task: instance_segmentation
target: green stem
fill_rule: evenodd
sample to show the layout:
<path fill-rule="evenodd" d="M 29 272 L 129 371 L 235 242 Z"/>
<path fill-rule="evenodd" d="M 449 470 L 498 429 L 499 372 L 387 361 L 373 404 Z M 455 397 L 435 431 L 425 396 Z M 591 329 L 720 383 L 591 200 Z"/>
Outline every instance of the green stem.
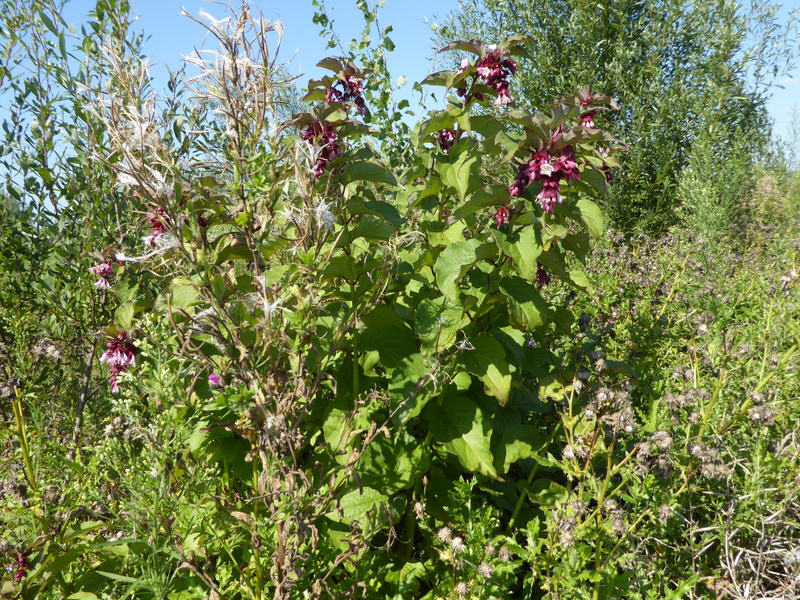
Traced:
<path fill-rule="evenodd" d="M 15 419 L 18 438 L 23 457 L 25 477 L 34 493 L 38 493 L 38 487 L 36 483 L 32 466 L 25 428 L 24 417 L 20 400 L 20 390 L 15 388 L 15 394 L 12 400 L 12 407 Z"/>
<path fill-rule="evenodd" d="M 511 530 L 520 511 L 528 489 L 537 471 L 538 471 L 539 463 L 535 462 L 527 478 L 525 488 L 518 499 L 508 525 L 508 529 Z"/>
<path fill-rule="evenodd" d="M 253 544 L 253 551 L 256 582 L 254 598 L 257 600 L 263 599 L 263 579 L 261 565 L 261 558 L 259 549 L 257 544 Z M 257 466 L 257 460 L 254 456 L 252 463 L 253 489 L 258 495 L 258 482 L 259 476 Z M 253 502 L 253 515 L 255 522 L 255 527 L 258 527 L 259 517 L 259 510 L 260 502 Z"/>

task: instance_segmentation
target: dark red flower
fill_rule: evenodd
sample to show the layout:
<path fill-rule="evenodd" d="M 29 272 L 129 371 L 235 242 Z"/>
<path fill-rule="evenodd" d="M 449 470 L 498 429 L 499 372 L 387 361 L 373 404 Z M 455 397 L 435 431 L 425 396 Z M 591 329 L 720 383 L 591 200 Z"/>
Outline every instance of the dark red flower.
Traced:
<path fill-rule="evenodd" d="M 492 215 L 495 220 L 496 227 L 499 229 L 502 225 L 510 220 L 510 215 L 508 205 L 500 208 Z"/>

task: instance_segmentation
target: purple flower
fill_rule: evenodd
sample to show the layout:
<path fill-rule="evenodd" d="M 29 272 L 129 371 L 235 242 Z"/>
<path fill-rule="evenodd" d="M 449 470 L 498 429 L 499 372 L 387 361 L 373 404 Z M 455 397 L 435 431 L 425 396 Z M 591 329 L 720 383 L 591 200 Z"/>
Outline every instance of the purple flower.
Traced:
<path fill-rule="evenodd" d="M 166 217 L 163 209 L 158 208 L 152 213 L 148 214 L 147 218 L 151 229 L 151 234 L 144 238 L 145 243 L 152 248 L 155 248 L 157 238 L 165 234 L 167 231 L 165 224 Z"/>
<path fill-rule="evenodd" d="M 220 387 L 223 385 L 223 381 L 220 376 L 216 372 L 212 372 L 208 377 L 209 386 L 213 388 Z"/>
<path fill-rule="evenodd" d="M 443 152 L 447 154 L 452 147 L 456 139 L 456 131 L 451 129 L 443 129 L 438 132 L 437 136 L 437 140 L 440 147 Z"/>
<path fill-rule="evenodd" d="M 548 285 L 551 281 L 551 277 L 543 265 L 537 263 L 536 283 L 536 287 L 539 289 Z"/>
<path fill-rule="evenodd" d="M 495 220 L 496 227 L 499 229 L 501 228 L 503 224 L 510 221 L 510 216 L 508 206 L 505 206 L 500 208 L 492 215 Z"/>
<path fill-rule="evenodd" d="M 556 204 L 562 203 L 562 198 L 560 194 L 560 183 L 557 177 L 550 177 L 543 182 L 542 189 L 538 195 L 537 198 L 542 208 L 545 213 L 552 213 Z"/>
<path fill-rule="evenodd" d="M 138 350 L 130 341 L 126 332 L 121 332 L 110 341 L 106 342 L 106 350 L 100 358 L 100 362 L 108 365 L 110 369 L 110 376 L 109 381 L 112 388 L 112 393 L 116 394 L 119 390 L 118 378 L 120 374 L 126 372 L 130 366 L 135 366 L 136 362 L 135 356 Z"/>
<path fill-rule="evenodd" d="M 111 288 L 109 277 L 113 274 L 112 261 L 104 261 L 88 269 L 93 274 L 101 276 L 95 283 L 94 286 L 103 290 Z"/>

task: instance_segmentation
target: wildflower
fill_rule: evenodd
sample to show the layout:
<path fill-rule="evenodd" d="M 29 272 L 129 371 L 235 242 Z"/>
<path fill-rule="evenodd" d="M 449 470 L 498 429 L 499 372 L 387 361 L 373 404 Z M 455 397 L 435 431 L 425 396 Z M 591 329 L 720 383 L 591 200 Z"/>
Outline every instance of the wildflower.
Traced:
<path fill-rule="evenodd" d="M 437 136 L 437 140 L 440 147 L 443 152 L 447 154 L 452 147 L 456 139 L 456 131 L 452 129 L 443 129 L 438 132 Z"/>
<path fill-rule="evenodd" d="M 96 288 L 104 290 L 111 288 L 109 277 L 113 274 L 112 261 L 103 261 L 89 268 L 90 273 L 100 276 L 94 285 Z"/>
<path fill-rule="evenodd" d="M 658 430 L 651 435 L 651 438 L 654 444 L 662 451 L 669 451 L 672 447 L 673 443 L 673 439 L 671 435 L 668 431 L 662 430 Z"/>
<path fill-rule="evenodd" d="M 9 566 L 11 571 L 12 570 L 16 569 L 13 581 L 15 584 L 19 584 L 26 575 L 27 571 L 30 566 L 27 560 L 27 553 L 18 553 L 17 560 Z"/>
<path fill-rule="evenodd" d="M 119 375 L 126 372 L 130 366 L 135 366 L 136 362 L 135 357 L 137 349 L 130 341 L 126 332 L 121 332 L 110 341 L 106 342 L 106 350 L 100 358 L 100 362 L 108 365 L 111 373 L 109 380 L 114 394 L 118 393 L 119 389 L 118 379 Z"/>
<path fill-rule="evenodd" d="M 504 58 L 503 52 L 495 48 L 489 51 L 487 55 L 476 63 L 476 70 L 479 77 L 485 85 L 496 90 L 498 94 L 495 104 L 497 106 L 503 106 L 514 102 L 514 98 L 510 95 L 508 78 L 516 72 L 518 68 L 516 63 L 512 60 L 508 58 Z"/>
<path fill-rule="evenodd" d="M 220 376 L 216 372 L 212 372 L 208 377 L 209 386 L 213 388 L 217 387 L 221 387 L 223 385 L 223 381 Z"/>
<path fill-rule="evenodd" d="M 586 113 L 582 114 L 579 118 L 581 126 L 585 128 L 595 128 L 594 117 L 598 110 L 593 110 Z"/>
<path fill-rule="evenodd" d="M 164 222 L 166 218 L 163 209 L 158 208 L 152 213 L 148 214 L 147 219 L 151 229 L 151 234 L 145 237 L 144 240 L 145 244 L 152 248 L 156 247 L 158 238 L 167 233 L 167 230 Z"/>
<path fill-rule="evenodd" d="M 511 554 L 509 549 L 505 544 L 500 548 L 498 556 L 502 562 L 509 562 L 511 558 Z"/>
<path fill-rule="evenodd" d="M 575 458 L 575 452 L 572 446 L 568 444 L 567 444 L 562 451 L 562 455 L 565 460 L 571 460 Z"/>
<path fill-rule="evenodd" d="M 345 74 L 343 78 L 336 81 L 331 87 L 326 90 L 325 97 L 325 102 L 338 102 L 347 103 L 352 101 L 356 108 L 359 115 L 365 115 L 367 111 L 366 105 L 362 96 L 364 89 L 362 81 L 351 74 Z"/>
<path fill-rule="evenodd" d="M 560 183 L 557 177 L 552 177 L 545 180 L 542 185 L 542 189 L 537 196 L 537 198 L 542 208 L 545 213 L 552 213 L 556 204 L 562 204 L 562 198 L 560 192 Z"/>
<path fill-rule="evenodd" d="M 460 581 L 455 586 L 455 591 L 458 596 L 462 597 L 466 596 L 469 591 L 469 587 L 467 583 Z"/>
<path fill-rule="evenodd" d="M 674 513 L 673 508 L 666 504 L 661 504 L 658 509 L 658 517 L 661 523 L 666 523 L 669 519 Z"/>
<path fill-rule="evenodd" d="M 322 124 L 314 122 L 301 133 L 301 139 L 314 146 L 316 157 L 315 165 L 313 171 L 315 178 L 321 177 L 329 162 L 333 160 L 340 155 L 340 151 L 337 141 L 339 136 L 329 124 Z"/>
<path fill-rule="evenodd" d="M 510 220 L 508 206 L 504 206 L 500 208 L 492 215 L 495 221 L 496 226 L 499 230 L 502 225 Z"/>
<path fill-rule="evenodd" d="M 536 288 L 540 289 L 548 285 L 551 281 L 551 277 L 543 265 L 537 262 L 536 284 Z"/>

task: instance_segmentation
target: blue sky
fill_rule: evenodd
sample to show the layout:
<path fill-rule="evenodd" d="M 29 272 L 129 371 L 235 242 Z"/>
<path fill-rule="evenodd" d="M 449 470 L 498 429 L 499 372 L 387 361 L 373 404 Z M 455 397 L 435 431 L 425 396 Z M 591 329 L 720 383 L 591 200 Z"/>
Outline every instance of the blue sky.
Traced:
<path fill-rule="evenodd" d="M 162 79 L 166 72 L 162 64 L 178 65 L 181 57 L 203 46 L 204 30 L 189 19 L 180 15 L 181 7 L 196 15 L 203 10 L 218 18 L 225 15 L 225 8 L 218 3 L 201 0 L 131 0 L 133 13 L 140 16 L 137 26 L 151 36 L 145 50 L 152 58 L 157 81 Z M 432 70 L 431 25 L 457 7 L 458 0 L 387 0 L 379 15 L 380 26 L 391 24 L 395 30 L 389 35 L 397 46 L 389 58 L 389 66 L 395 80 L 403 74 L 410 82 L 419 81 Z M 325 41 L 318 36 L 319 27 L 311 22 L 315 9 L 309 0 L 292 0 L 280 2 L 262 0 L 256 3 L 268 19 L 279 19 L 286 25 L 281 55 L 285 60 L 293 59 L 289 67 L 291 74 L 306 74 L 300 81 L 321 74 L 313 68 L 319 59 L 334 52 L 325 50 Z M 780 80 L 783 90 L 776 87 L 768 107 L 775 122 L 774 132 L 785 138 L 789 135 L 793 112 L 800 111 L 800 72 L 796 71 Z M 328 0 L 326 8 L 343 43 L 360 36 L 362 21 L 354 0 Z M 68 22 L 78 24 L 94 4 L 93 0 L 72 0 L 65 15 Z M 784 1 L 784 10 L 800 9 L 800 0 Z M 206 40 L 205 47 L 214 47 L 210 40 Z"/>

